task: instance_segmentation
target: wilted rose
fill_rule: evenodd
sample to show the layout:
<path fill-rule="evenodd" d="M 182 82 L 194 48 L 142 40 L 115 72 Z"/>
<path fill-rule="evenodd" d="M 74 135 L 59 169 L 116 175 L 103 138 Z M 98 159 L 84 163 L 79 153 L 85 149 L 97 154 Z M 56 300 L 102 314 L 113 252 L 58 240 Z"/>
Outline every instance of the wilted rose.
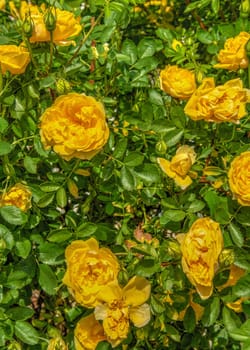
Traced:
<path fill-rule="evenodd" d="M 63 158 L 69 160 L 73 158 L 90 159 L 100 151 L 108 140 L 109 134 L 109 129 L 106 122 L 105 113 L 103 105 L 92 97 L 76 93 L 69 93 L 69 94 L 58 97 L 54 102 L 52 106 L 45 110 L 45 111 L 41 117 L 40 129 L 41 139 L 45 148 L 53 147 L 53 150 Z"/>
<path fill-rule="evenodd" d="M 0 62 L 1 70 L 4 75 L 8 70 L 11 74 L 16 75 L 24 73 L 30 61 L 30 55 L 28 51 L 25 46 L 21 45 L 20 46 L 12 45 L 0 45 Z"/>
<path fill-rule="evenodd" d="M 239 70 L 237 69 L 243 68 L 247 68 L 249 63 L 248 60 L 245 47 L 247 43 L 250 38 L 250 34 L 246 32 L 240 32 L 236 37 L 227 39 L 224 45 L 224 49 L 220 50 L 218 57 L 218 58 L 219 63 L 213 66 L 216 68 L 220 68 L 225 69 L 232 71 Z"/>
<path fill-rule="evenodd" d="M 193 147 L 188 146 L 184 145 L 177 149 L 176 154 L 170 161 L 163 158 L 157 158 L 158 163 L 165 174 L 174 179 L 175 183 L 183 189 L 187 188 L 192 182 L 191 178 L 188 174 L 191 168 L 195 161 L 196 155 L 194 151 Z"/>
<path fill-rule="evenodd" d="M 33 29 L 32 34 L 29 40 L 31 43 L 42 42 L 46 42 L 51 40 L 50 32 L 46 29 L 45 20 L 46 14 L 48 10 L 44 3 L 40 6 L 30 4 L 25 1 L 21 1 L 20 9 L 17 10 L 13 1 L 10 1 L 10 6 L 11 12 L 15 17 L 19 17 L 23 22 L 26 18 L 30 19 L 33 25 Z M 56 21 L 56 25 L 53 31 L 53 43 L 60 45 L 66 45 L 75 43 L 69 39 L 76 36 L 81 32 L 82 28 L 79 22 L 79 18 L 77 20 L 71 12 L 52 7 L 50 10 L 54 17 Z"/>
<path fill-rule="evenodd" d="M 223 236 L 219 224 L 208 217 L 197 219 L 192 225 L 188 233 L 186 234 L 179 234 L 177 238 L 181 245 L 182 259 L 182 267 L 189 280 L 194 286 L 202 299 L 206 299 L 210 297 L 213 291 L 213 280 L 215 273 L 218 268 L 218 258 L 223 246 Z"/>
<path fill-rule="evenodd" d="M 97 295 L 102 288 L 116 279 L 119 271 L 119 264 L 117 259 L 110 249 L 104 247 L 100 249 L 97 239 L 91 238 L 85 241 L 81 240 L 73 241 L 66 249 L 65 253 L 67 266 L 66 272 L 63 278 L 63 283 L 67 285 L 70 291 L 78 303 L 88 308 L 91 308 L 97 305 Z"/>
<path fill-rule="evenodd" d="M 0 207 L 7 206 L 15 206 L 19 208 L 23 211 L 27 211 L 30 208 L 31 204 L 31 196 L 32 196 L 31 192 L 28 188 L 28 187 L 20 183 L 19 183 L 14 186 L 10 188 L 7 192 L 3 193 L 0 198 Z"/>
<path fill-rule="evenodd" d="M 240 154 L 239 156 L 235 157 L 230 166 L 229 173 L 228 171 L 229 185 L 231 190 L 234 196 L 237 200 L 242 206 L 250 206 L 250 175 L 249 177 L 250 171 L 250 151 L 247 151 Z"/>
<path fill-rule="evenodd" d="M 248 89 L 243 88 L 243 82 L 239 79 L 234 79 L 227 82 L 223 85 L 215 86 L 214 78 L 205 78 L 202 83 L 193 94 L 188 101 L 184 109 L 185 113 L 192 119 L 196 121 L 199 120 L 203 120 L 216 123 L 227 122 L 237 123 L 240 119 L 246 115 L 246 105 L 250 100 L 250 93 Z"/>
<path fill-rule="evenodd" d="M 183 99 L 188 99 L 192 95 L 196 88 L 195 74 L 193 72 L 183 68 L 179 68 L 177 65 L 172 66 L 168 65 L 160 73 L 160 81 L 161 89 L 171 96 L 176 98 Z"/>
<path fill-rule="evenodd" d="M 105 336 L 103 327 L 100 322 L 95 319 L 94 314 L 91 314 L 87 316 L 82 318 L 81 318 L 79 322 L 78 322 L 74 331 L 74 341 L 76 350 L 94 350 L 98 344 L 100 342 L 106 340 L 106 336 Z"/>

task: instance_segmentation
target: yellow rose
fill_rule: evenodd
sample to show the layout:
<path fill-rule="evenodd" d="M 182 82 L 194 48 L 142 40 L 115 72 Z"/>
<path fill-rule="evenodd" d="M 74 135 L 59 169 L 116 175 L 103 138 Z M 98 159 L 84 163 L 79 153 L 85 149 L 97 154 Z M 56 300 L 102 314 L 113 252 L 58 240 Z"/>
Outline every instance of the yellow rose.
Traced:
<path fill-rule="evenodd" d="M 248 66 L 248 59 L 246 53 L 245 46 L 250 38 L 250 34 L 246 32 L 241 32 L 240 34 L 233 38 L 231 38 L 227 39 L 224 45 L 224 49 L 220 50 L 218 57 L 218 61 L 221 62 L 213 66 L 216 68 L 220 68 L 225 69 L 232 71 L 239 70 L 237 69 L 243 68 L 247 68 Z"/>
<path fill-rule="evenodd" d="M 50 339 L 47 350 L 68 350 L 68 346 L 65 343 L 61 337 L 58 337 Z"/>
<path fill-rule="evenodd" d="M 30 61 L 30 55 L 28 51 L 24 46 L 20 45 L 21 46 L 11 45 L 0 45 L 0 62 L 1 70 L 3 74 L 7 72 L 8 71 L 12 74 L 14 75 L 21 74 L 25 72 L 26 68 Z"/>
<path fill-rule="evenodd" d="M 52 106 L 45 110 L 41 118 L 40 129 L 41 127 L 41 139 L 45 148 L 53 147 L 53 150 L 63 158 L 69 160 L 75 157 L 82 159 L 90 159 L 100 151 L 106 143 L 109 136 L 109 129 L 106 122 L 103 105 L 92 97 L 76 93 L 69 93 L 69 94 L 58 97 L 54 102 Z"/>
<path fill-rule="evenodd" d="M 19 10 L 17 10 L 13 1 L 11 1 L 10 4 L 11 13 L 16 17 L 18 17 L 22 20 L 29 19 L 30 18 L 34 26 L 33 30 L 32 35 L 28 40 L 32 43 L 41 42 L 45 42 L 50 41 L 50 32 L 46 28 L 44 20 L 44 16 L 47 11 L 45 4 L 42 4 L 40 7 L 36 5 L 29 4 L 25 1 L 21 1 L 21 5 Z M 68 11 L 61 10 L 57 8 L 52 8 L 52 12 L 56 20 L 56 26 L 53 32 L 53 43 L 60 45 L 67 45 L 75 42 L 68 40 L 70 38 L 76 36 L 81 32 L 82 28 L 79 22 L 79 19 L 76 19 L 72 13 Z"/>
<path fill-rule="evenodd" d="M 244 88 L 241 79 L 234 79 L 227 82 L 224 85 L 216 86 L 213 78 L 205 78 L 201 84 L 190 98 L 187 103 L 184 109 L 185 113 L 192 119 L 196 121 L 199 120 L 203 120 L 216 123 L 227 122 L 238 123 L 239 120 L 247 114 L 245 106 L 250 100 L 250 94 L 249 90 Z"/>
<path fill-rule="evenodd" d="M 157 158 L 158 163 L 164 173 L 168 175 L 169 177 L 174 179 L 175 183 L 183 189 L 187 188 L 192 182 L 191 178 L 188 174 L 191 168 L 195 161 L 196 155 L 192 147 L 185 145 L 178 148 L 174 157 L 169 161 L 163 158 Z"/>
<path fill-rule="evenodd" d="M 106 340 L 106 335 L 105 337 L 103 326 L 95 319 L 94 314 L 89 314 L 91 315 L 81 318 L 79 322 L 78 322 L 74 331 L 74 341 L 76 350 L 94 350 L 98 344 L 100 342 Z"/>
<path fill-rule="evenodd" d="M 249 175 L 250 169 L 250 150 L 242 153 L 233 160 L 230 167 L 228 174 L 229 182 L 229 186 L 234 196 L 237 200 L 242 206 L 250 206 L 250 179 Z"/>
<path fill-rule="evenodd" d="M 176 65 L 172 66 L 168 65 L 160 73 L 160 83 L 161 89 L 171 96 L 176 98 L 183 99 L 188 99 L 192 95 L 196 88 L 195 74 L 187 69 L 180 68 Z"/>
<path fill-rule="evenodd" d="M 119 286 L 117 281 L 105 286 L 100 292 L 98 296 L 99 304 L 97 304 L 94 312 L 96 320 L 102 320 L 104 331 L 107 337 L 107 339 L 111 344 L 113 348 L 126 339 L 129 331 L 129 324 L 131 320 L 134 326 L 140 328 L 146 325 L 150 320 L 150 307 L 146 302 L 150 295 L 151 287 L 149 282 L 142 277 L 134 276 L 123 289 Z"/>
<path fill-rule="evenodd" d="M 223 236 L 219 224 L 208 217 L 204 218 L 200 218 L 195 221 L 187 234 L 179 234 L 177 238 L 181 245 L 182 259 L 182 267 L 189 280 L 195 287 L 198 293 L 202 299 L 206 299 L 210 297 L 213 291 L 213 279 L 218 266 L 218 258 L 223 246 Z"/>
<path fill-rule="evenodd" d="M 69 289 L 78 303 L 88 308 L 96 307 L 97 301 L 97 295 L 101 289 L 109 283 L 116 280 L 119 270 L 119 262 L 109 248 L 99 248 L 98 242 L 95 238 L 91 238 L 86 241 L 80 240 L 73 241 L 66 249 L 65 255 L 66 257 L 67 269 L 62 282 L 67 285 Z"/>
<path fill-rule="evenodd" d="M 6 1 L 4 0 L 0 0 L 0 10 L 5 10 Z"/>
<path fill-rule="evenodd" d="M 25 185 L 19 183 L 14 186 L 10 188 L 7 192 L 3 193 L 1 197 L 0 198 L 0 207 L 7 206 L 15 206 L 19 208 L 23 211 L 27 211 L 30 208 L 31 204 L 31 197 L 32 195 L 30 191 Z"/>

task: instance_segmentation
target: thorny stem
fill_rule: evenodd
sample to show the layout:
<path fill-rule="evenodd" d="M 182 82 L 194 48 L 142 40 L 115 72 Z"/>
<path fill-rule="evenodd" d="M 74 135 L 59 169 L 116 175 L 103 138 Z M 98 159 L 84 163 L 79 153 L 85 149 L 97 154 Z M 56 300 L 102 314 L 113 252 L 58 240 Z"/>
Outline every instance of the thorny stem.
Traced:
<path fill-rule="evenodd" d="M 66 66 L 70 65 L 72 61 L 76 58 L 80 50 L 87 40 L 97 24 L 98 24 L 103 15 L 103 12 L 101 12 L 96 21 L 92 23 L 91 27 L 87 34 L 83 37 L 78 47 L 72 56 L 68 61 L 66 64 Z"/>

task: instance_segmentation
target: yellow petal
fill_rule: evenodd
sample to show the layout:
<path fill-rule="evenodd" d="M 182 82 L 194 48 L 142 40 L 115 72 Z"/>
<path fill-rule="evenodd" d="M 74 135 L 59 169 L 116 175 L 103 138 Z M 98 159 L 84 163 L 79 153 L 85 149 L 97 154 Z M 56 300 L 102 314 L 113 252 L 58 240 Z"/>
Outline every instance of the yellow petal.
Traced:
<path fill-rule="evenodd" d="M 190 184 L 191 186 L 192 180 L 188 175 L 183 178 L 180 176 L 176 175 L 174 179 L 176 184 L 182 188 L 182 189 L 186 189 Z"/>
<path fill-rule="evenodd" d="M 163 158 L 157 158 L 157 161 L 160 166 L 161 170 L 170 177 L 173 178 L 176 176 L 176 173 L 172 171 L 170 167 L 171 167 L 171 162 Z"/>
<path fill-rule="evenodd" d="M 211 286 L 204 286 L 199 284 L 195 284 L 196 289 L 200 297 L 200 298 L 204 300 L 208 298 L 212 295 L 213 289 L 213 285 Z"/>
<path fill-rule="evenodd" d="M 122 290 L 118 283 L 118 281 L 113 281 L 115 282 L 112 282 L 102 288 L 101 289 L 97 296 L 97 298 L 100 302 L 109 303 L 109 304 L 113 302 L 111 301 L 117 300 L 121 300 L 122 298 Z"/>
<path fill-rule="evenodd" d="M 96 306 L 94 311 L 94 315 L 96 320 L 105 320 L 103 319 L 107 318 L 108 314 L 108 306 L 103 304 L 100 304 Z"/>
<path fill-rule="evenodd" d="M 123 289 L 123 296 L 125 299 L 126 304 L 132 306 L 138 306 L 145 303 L 149 297 L 150 296 L 151 286 L 149 282 L 144 278 L 138 276 L 134 276 Z"/>
<path fill-rule="evenodd" d="M 145 326 L 150 320 L 150 309 L 149 305 L 145 303 L 145 304 L 142 305 L 138 307 L 134 307 L 130 308 L 129 313 L 130 320 L 132 321 L 135 326 L 139 328 Z"/>

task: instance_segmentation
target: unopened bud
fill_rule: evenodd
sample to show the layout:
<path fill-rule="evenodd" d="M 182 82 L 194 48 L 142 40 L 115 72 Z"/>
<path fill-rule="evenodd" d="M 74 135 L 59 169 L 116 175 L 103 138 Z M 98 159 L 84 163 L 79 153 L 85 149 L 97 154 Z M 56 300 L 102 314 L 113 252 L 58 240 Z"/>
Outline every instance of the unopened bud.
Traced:
<path fill-rule="evenodd" d="M 49 342 L 47 350 L 67 350 L 68 348 L 64 341 L 61 337 L 58 337 L 51 339 Z"/>
<path fill-rule="evenodd" d="M 32 21 L 31 17 L 29 17 L 27 16 L 24 21 L 22 26 L 23 32 L 27 38 L 30 38 L 32 35 L 34 27 L 33 21 Z"/>
<path fill-rule="evenodd" d="M 71 90 L 71 86 L 69 82 L 65 79 L 61 78 L 56 81 L 56 90 L 59 95 L 62 95 L 67 93 Z"/>
<path fill-rule="evenodd" d="M 160 141 L 158 141 L 155 147 L 155 149 L 157 153 L 157 154 L 162 155 L 166 153 L 167 147 L 166 143 L 162 140 Z"/>
<path fill-rule="evenodd" d="M 243 0 L 240 6 L 240 17 L 243 18 L 247 18 L 249 16 L 250 8 L 250 0 Z"/>
<path fill-rule="evenodd" d="M 53 14 L 52 10 L 50 7 L 45 14 L 44 17 L 44 21 L 46 29 L 50 32 L 54 31 L 56 27 L 56 14 Z"/>
<path fill-rule="evenodd" d="M 235 257 L 234 251 L 231 249 L 223 249 L 219 257 L 219 263 L 220 267 L 228 267 L 230 266 L 234 263 Z"/>
<path fill-rule="evenodd" d="M 15 341 L 11 342 L 11 345 L 10 343 L 7 349 L 8 350 L 22 350 L 22 348 L 20 344 L 18 342 Z"/>
<path fill-rule="evenodd" d="M 0 240 L 0 250 L 2 250 L 6 249 L 6 242 L 2 237 Z"/>
<path fill-rule="evenodd" d="M 169 256 L 175 259 L 179 259 L 181 256 L 181 251 L 179 243 L 176 241 L 169 241 L 168 244 L 167 253 L 168 251 Z"/>
<path fill-rule="evenodd" d="M 196 74 L 196 80 L 198 84 L 201 84 L 204 76 L 203 75 L 202 71 L 198 71 Z"/>

